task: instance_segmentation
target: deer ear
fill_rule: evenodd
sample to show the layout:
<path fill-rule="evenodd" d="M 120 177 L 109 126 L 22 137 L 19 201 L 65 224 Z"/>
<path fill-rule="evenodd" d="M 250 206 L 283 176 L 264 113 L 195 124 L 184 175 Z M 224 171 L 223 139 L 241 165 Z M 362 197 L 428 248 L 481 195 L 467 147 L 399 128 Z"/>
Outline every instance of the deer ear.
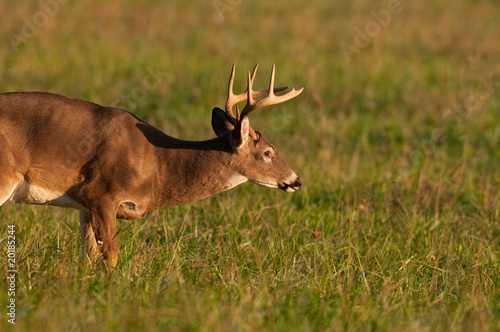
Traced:
<path fill-rule="evenodd" d="M 249 117 L 245 116 L 236 124 L 232 134 L 232 137 L 233 147 L 238 148 L 245 144 L 249 137 L 249 127 L 250 127 L 248 118 Z"/>
<path fill-rule="evenodd" d="M 212 122 L 212 127 L 214 131 L 218 137 L 226 135 L 228 133 L 234 129 L 234 126 L 229 119 L 226 113 L 221 109 L 217 107 L 213 109 L 212 113 L 212 117 L 211 124 Z"/>

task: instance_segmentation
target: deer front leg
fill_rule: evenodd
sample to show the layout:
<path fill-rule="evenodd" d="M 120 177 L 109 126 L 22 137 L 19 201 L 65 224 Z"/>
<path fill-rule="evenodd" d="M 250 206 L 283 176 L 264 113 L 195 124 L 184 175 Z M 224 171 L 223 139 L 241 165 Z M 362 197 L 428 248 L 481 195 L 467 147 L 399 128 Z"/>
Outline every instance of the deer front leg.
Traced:
<path fill-rule="evenodd" d="M 95 233 L 94 232 L 89 212 L 80 210 L 80 232 L 82 243 L 82 255 L 84 259 L 86 258 L 90 260 L 90 262 L 95 262 L 97 258 L 98 254 L 98 247 Z"/>
<path fill-rule="evenodd" d="M 102 206 L 102 205 L 89 210 L 91 224 L 95 226 L 95 238 L 98 244 L 102 245 L 102 254 L 105 261 L 105 264 L 108 269 L 112 269 L 116 267 L 118 258 L 118 246 L 116 228 L 116 211 L 108 206 Z"/>

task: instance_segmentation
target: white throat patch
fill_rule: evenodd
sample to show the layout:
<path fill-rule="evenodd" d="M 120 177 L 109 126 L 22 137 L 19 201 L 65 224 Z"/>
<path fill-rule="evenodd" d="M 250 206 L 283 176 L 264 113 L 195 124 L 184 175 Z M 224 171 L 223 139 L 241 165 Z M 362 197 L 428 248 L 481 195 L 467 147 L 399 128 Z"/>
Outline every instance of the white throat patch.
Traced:
<path fill-rule="evenodd" d="M 248 182 L 248 178 L 242 175 L 238 174 L 237 174 L 227 180 L 227 181 L 224 185 L 224 189 L 227 190 L 231 189 L 243 183 Z"/>

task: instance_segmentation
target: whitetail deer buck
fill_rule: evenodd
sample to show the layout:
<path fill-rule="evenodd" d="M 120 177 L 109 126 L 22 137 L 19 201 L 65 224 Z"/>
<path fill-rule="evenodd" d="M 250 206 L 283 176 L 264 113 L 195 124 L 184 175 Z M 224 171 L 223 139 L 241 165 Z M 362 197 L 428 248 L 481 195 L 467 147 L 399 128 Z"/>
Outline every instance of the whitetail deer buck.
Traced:
<path fill-rule="evenodd" d="M 115 108 L 103 107 L 89 102 L 48 93 L 24 92 L 0 94 L 0 207 L 5 201 L 76 208 L 80 210 L 80 230 L 83 254 L 93 258 L 97 256 L 99 243 L 107 266 L 116 267 L 118 257 L 118 245 L 116 235 L 116 218 L 135 219 L 144 216 L 148 211 L 195 201 L 225 191 L 247 181 L 292 192 L 301 187 L 301 181 L 278 154 L 275 148 L 249 125 L 248 115 L 257 109 L 287 101 L 299 95 L 302 91 L 293 89 L 285 95 L 278 96 L 273 93 L 287 88 L 274 88 L 275 67 L 273 67 L 268 91 L 253 91 L 252 87 L 257 69 L 257 64 L 251 76 L 249 72 L 247 90 L 239 95 L 233 94 L 234 64 L 229 82 L 225 112 L 215 107 L 212 113 L 212 125 L 217 137 L 206 141 L 186 141 L 172 138 L 128 112 Z M 233 113 L 233 106 L 244 101 L 248 101 L 242 112 Z"/>

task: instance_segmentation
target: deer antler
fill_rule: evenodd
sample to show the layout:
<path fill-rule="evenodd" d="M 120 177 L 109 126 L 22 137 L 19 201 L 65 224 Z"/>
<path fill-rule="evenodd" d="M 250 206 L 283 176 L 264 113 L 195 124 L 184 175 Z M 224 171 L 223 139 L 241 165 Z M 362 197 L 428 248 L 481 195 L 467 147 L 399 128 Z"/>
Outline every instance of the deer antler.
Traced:
<path fill-rule="evenodd" d="M 282 87 L 274 88 L 275 65 L 273 64 L 269 86 L 269 90 L 253 91 L 252 88 L 258 67 L 258 63 L 254 68 L 252 74 L 248 73 L 247 89 L 243 93 L 236 95 L 233 92 L 233 87 L 235 68 L 234 63 L 233 65 L 228 86 L 228 96 L 225 107 L 226 113 L 231 122 L 235 125 L 245 116 L 258 109 L 269 106 L 285 102 L 299 95 L 303 91 L 303 87 L 299 90 L 293 89 L 289 92 L 281 96 L 277 96 L 273 93 L 285 90 L 289 87 Z M 235 105 L 245 100 L 248 101 L 240 115 L 238 107 L 236 107 L 237 115 L 235 116 L 232 110 Z M 250 126 L 249 130 L 249 134 L 253 139 L 257 139 L 258 135 Z M 255 98 L 260 98 L 265 96 L 265 98 L 255 101 Z"/>
<path fill-rule="evenodd" d="M 228 96 L 225 107 L 226 113 L 230 115 L 230 119 L 234 119 L 234 124 L 241 119 L 238 108 L 236 108 L 238 114 L 235 116 L 232 110 L 235 105 L 248 99 L 248 96 L 250 95 L 251 99 L 264 97 L 269 94 L 269 90 L 253 91 L 249 95 L 249 88 L 251 90 L 258 67 L 257 63 L 254 68 L 251 76 L 249 75 L 249 82 L 247 88 L 243 93 L 236 95 L 233 92 L 233 87 L 235 68 L 235 64 L 233 64 L 230 78 L 228 86 Z M 279 88 L 274 88 L 274 92 L 284 91 L 289 87 L 277 87 Z"/>
<path fill-rule="evenodd" d="M 247 101 L 247 103 L 242 112 L 239 119 L 249 115 L 252 112 L 258 109 L 269 106 L 285 102 L 299 95 L 303 91 L 303 87 L 299 90 L 295 90 L 294 88 L 289 92 L 285 94 L 280 96 L 275 96 L 274 92 L 283 90 L 281 88 L 275 89 L 274 87 L 275 69 L 275 65 L 273 64 L 270 80 L 269 86 L 268 93 L 266 97 L 260 100 L 256 101 L 254 100 L 256 94 L 252 89 L 253 81 L 254 79 L 255 69 L 252 78 L 248 72 Z"/>

